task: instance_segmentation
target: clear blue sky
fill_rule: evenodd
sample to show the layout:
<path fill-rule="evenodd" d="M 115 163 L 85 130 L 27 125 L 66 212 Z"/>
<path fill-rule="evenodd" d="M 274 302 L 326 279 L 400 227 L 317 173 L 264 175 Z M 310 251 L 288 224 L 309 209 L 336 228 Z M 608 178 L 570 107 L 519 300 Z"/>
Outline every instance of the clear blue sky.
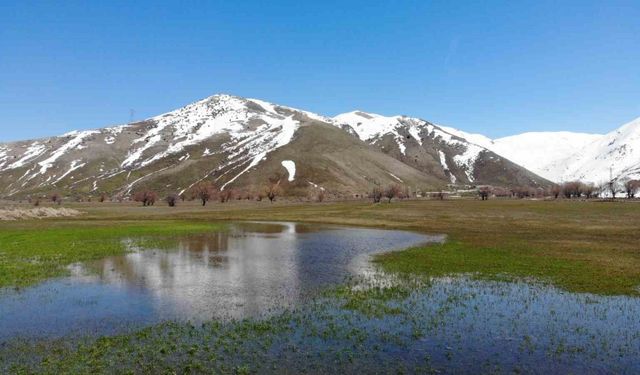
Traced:
<path fill-rule="evenodd" d="M 191 2 L 134 1 L 0 1 L 0 141 L 55 135 L 74 129 L 93 128 L 128 122 L 130 109 L 134 109 L 136 120 L 156 115 L 219 92 L 255 97 L 328 115 L 359 109 L 388 115 L 405 114 L 495 137 L 528 131 L 561 130 L 607 132 L 640 115 L 640 1 L 523 1 L 213 1 Z"/>

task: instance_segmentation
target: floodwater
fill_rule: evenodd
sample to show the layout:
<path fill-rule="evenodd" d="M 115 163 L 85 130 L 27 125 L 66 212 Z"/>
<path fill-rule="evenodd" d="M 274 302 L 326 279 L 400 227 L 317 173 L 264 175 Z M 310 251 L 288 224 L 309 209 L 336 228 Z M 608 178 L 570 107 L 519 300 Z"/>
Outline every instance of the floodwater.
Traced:
<path fill-rule="evenodd" d="M 0 296 L 0 341 L 17 337 L 31 338 L 64 336 L 69 334 L 98 335 L 111 334 L 168 320 L 199 322 L 215 319 L 262 317 L 301 304 L 318 289 L 343 282 L 348 276 L 360 276 L 371 268 L 369 256 L 374 253 L 397 250 L 417 245 L 443 241 L 445 236 L 429 236 L 413 232 L 284 223 L 233 223 L 225 230 L 179 238 L 170 250 L 137 248 L 134 239 L 124 240 L 133 252 L 127 254 L 71 266 L 72 276 L 47 282 L 20 292 L 3 292 Z"/>
<path fill-rule="evenodd" d="M 72 277 L 50 281 L 19 292 L 6 291 L 0 294 L 0 372 L 16 363 L 37 363 L 15 338 L 40 338 L 102 335 L 127 331 L 169 320 L 204 324 L 156 325 L 136 343 L 136 352 L 161 369 L 180 367 L 180 350 L 175 358 L 158 351 L 158 343 L 169 341 L 177 347 L 203 348 L 189 355 L 221 373 L 229 369 L 214 366 L 250 364 L 257 373 L 305 372 L 320 373 L 422 373 L 433 371 L 444 373 L 640 373 L 640 298 L 570 293 L 543 283 L 485 281 L 462 275 L 452 277 L 401 279 L 376 271 L 369 261 L 371 254 L 444 240 L 445 236 L 429 236 L 410 232 L 282 223 L 233 223 L 228 230 L 179 238 L 167 250 L 138 248 L 135 239 L 125 240 L 132 253 L 72 266 Z M 272 328 L 269 335 L 233 334 L 236 321 L 220 327 L 210 319 L 261 318 Z M 361 310 L 346 307 L 344 297 L 321 294 L 317 290 L 340 284 L 346 283 L 355 292 L 371 293 Z M 117 347 L 100 358 L 107 364 L 123 371 L 135 367 L 139 356 Z M 376 286 L 390 282 L 406 292 L 396 298 L 375 300 Z M 374 314 L 378 305 L 384 305 L 386 313 Z M 289 307 L 291 312 L 278 314 Z"/>

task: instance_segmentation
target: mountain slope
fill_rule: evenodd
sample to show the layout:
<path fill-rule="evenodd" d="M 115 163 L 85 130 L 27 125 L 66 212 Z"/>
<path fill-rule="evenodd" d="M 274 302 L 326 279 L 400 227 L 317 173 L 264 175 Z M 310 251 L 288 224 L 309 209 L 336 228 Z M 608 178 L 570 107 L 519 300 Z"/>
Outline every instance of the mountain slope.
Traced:
<path fill-rule="evenodd" d="M 622 181 L 630 179 L 640 179 L 640 118 L 638 118 L 603 136 L 567 157 L 552 164 L 551 167 L 561 171 L 562 180 L 585 180 L 600 183 L 609 180 L 611 176 Z"/>
<path fill-rule="evenodd" d="M 402 181 L 413 186 L 432 186 L 442 182 L 379 152 L 374 148 L 333 126 L 332 120 L 318 115 L 254 99 L 247 99 L 226 95 L 216 95 L 171 112 L 136 123 L 96 130 L 69 133 L 59 137 L 0 145 L 0 194 L 6 197 L 19 197 L 42 194 L 57 190 L 78 195 L 88 195 L 102 192 L 125 196 L 145 185 L 163 192 L 182 192 L 205 178 L 214 180 L 220 188 L 240 188 L 245 190 L 262 188 L 270 178 L 288 173 L 282 161 L 290 160 L 289 166 L 298 164 L 295 178 L 282 183 L 301 195 L 304 189 L 313 186 L 324 187 L 345 193 L 363 193 L 373 184 L 386 184 Z"/>
<path fill-rule="evenodd" d="M 539 132 L 525 133 L 493 140 L 478 134 L 470 134 L 452 128 L 442 127 L 443 129 L 473 142 L 507 158 L 539 175 L 556 182 L 579 180 L 600 183 L 607 181 L 612 177 L 621 181 L 640 178 L 640 117 L 605 135 L 568 132 Z"/>
<path fill-rule="evenodd" d="M 543 186 L 549 183 L 545 180 L 486 148 L 457 135 L 455 129 L 448 130 L 423 120 L 404 116 L 395 116 L 389 117 L 357 111 L 339 115 L 333 118 L 335 124 L 357 136 L 362 140 L 379 148 L 385 153 L 426 173 L 444 178 L 453 184 L 482 184 Z"/>
<path fill-rule="evenodd" d="M 497 153 L 543 177 L 556 182 L 563 180 L 563 170 L 556 166 L 558 162 L 567 158 L 579 150 L 602 137 L 602 135 L 594 134 L 567 132 L 529 132 L 493 140 L 480 134 L 472 134 L 447 127 L 441 127 L 450 132 Z"/>
<path fill-rule="evenodd" d="M 95 130 L 68 133 L 60 137 L 0 144 L 0 196 L 17 198 L 57 191 L 70 195 L 84 196 L 105 193 L 117 196 L 127 196 L 138 189 L 148 186 L 162 193 L 183 192 L 204 179 L 212 180 L 222 189 L 254 190 L 263 188 L 269 180 L 278 180 L 288 194 L 303 195 L 310 189 L 328 189 L 336 194 L 362 195 L 376 185 L 401 184 L 415 188 L 428 189 L 452 183 L 461 185 L 481 183 L 542 186 L 548 182 L 488 150 L 423 120 L 399 116 L 389 117 L 356 112 L 331 118 L 255 99 L 248 99 L 227 95 L 215 95 L 179 109 L 135 123 Z"/>

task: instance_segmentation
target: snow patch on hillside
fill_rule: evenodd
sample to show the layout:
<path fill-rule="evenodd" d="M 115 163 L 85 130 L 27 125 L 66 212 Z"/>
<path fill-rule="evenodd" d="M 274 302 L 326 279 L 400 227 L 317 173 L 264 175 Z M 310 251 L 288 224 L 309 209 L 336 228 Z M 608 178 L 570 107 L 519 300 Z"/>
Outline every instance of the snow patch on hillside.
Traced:
<path fill-rule="evenodd" d="M 313 182 L 309 181 L 306 181 L 315 188 L 319 188 L 319 189 L 324 191 L 325 189 L 325 188 Z"/>
<path fill-rule="evenodd" d="M 281 163 L 283 167 L 287 170 L 288 174 L 288 180 L 289 182 L 294 181 L 296 173 L 296 163 L 291 160 L 283 160 Z"/>
<path fill-rule="evenodd" d="M 8 148 L 4 146 L 0 146 L 0 171 L 4 170 L 3 169 L 3 168 L 7 162 L 8 156 Z"/>
<path fill-rule="evenodd" d="M 403 180 L 401 179 L 397 176 L 390 172 L 387 172 L 389 175 L 401 183 L 403 183 Z"/>
<path fill-rule="evenodd" d="M 368 142 L 382 137 L 389 134 L 393 136 L 401 153 L 406 155 L 406 150 L 405 139 L 399 132 L 404 126 L 401 122 L 403 116 L 396 116 L 388 117 L 376 114 L 358 111 L 351 112 L 339 115 L 333 118 L 333 123 L 337 125 L 346 125 L 350 126 L 361 140 Z M 413 126 L 411 131 L 416 134 L 415 138 L 420 142 L 419 131 L 418 126 Z"/>
<path fill-rule="evenodd" d="M 80 132 L 76 131 L 68 133 L 64 136 L 70 138 L 67 142 L 60 147 L 48 158 L 38 163 L 39 166 L 41 167 L 38 174 L 44 174 L 48 169 L 52 167 L 55 162 L 62 156 L 68 152 L 79 147 L 86 138 L 92 135 L 99 133 L 98 131 L 88 130 L 90 131 L 82 131 Z"/>
<path fill-rule="evenodd" d="M 24 153 L 23 153 L 21 158 L 15 162 L 8 165 L 6 170 L 19 168 L 29 163 L 29 162 L 43 154 L 47 150 L 46 146 L 36 141 L 30 145 Z"/>
<path fill-rule="evenodd" d="M 123 132 L 123 130 L 128 126 L 126 125 L 122 125 L 113 127 L 105 128 L 104 131 L 106 135 L 104 140 L 106 144 L 110 145 L 114 143 L 115 143 L 116 140 L 119 134 Z"/>
<path fill-rule="evenodd" d="M 286 117 L 278 113 L 275 105 L 261 101 L 256 101 L 266 112 L 254 111 L 247 106 L 248 100 L 227 95 L 217 95 L 179 109 L 147 120 L 156 123 L 148 132 L 133 143 L 145 143 L 131 152 L 121 166 L 127 168 L 141 168 L 172 154 L 182 152 L 186 147 L 198 144 L 218 134 L 225 134 L 231 139 L 223 144 L 219 152 L 229 153 L 229 160 L 226 166 L 250 163 L 247 167 L 224 186 L 235 180 L 249 169 L 257 164 L 270 152 L 289 143 L 299 125 L 291 116 Z M 147 159 L 143 158 L 144 153 L 152 147 L 161 145 L 163 141 L 163 134 L 171 134 L 171 139 L 165 150 L 157 153 Z M 255 130 L 246 125 L 251 121 L 262 122 Z M 213 154 L 208 148 L 206 154 Z"/>
<path fill-rule="evenodd" d="M 475 180 L 474 175 L 475 163 L 480 153 L 486 149 L 481 147 L 474 144 L 467 144 L 465 152 L 459 155 L 453 157 L 455 163 L 459 166 L 464 168 L 466 176 L 471 183 Z"/>
<path fill-rule="evenodd" d="M 54 185 L 63 179 L 74 171 L 83 167 L 87 164 L 85 163 L 81 163 L 81 160 L 75 160 L 71 162 L 69 170 L 67 171 L 52 183 Z"/>
<path fill-rule="evenodd" d="M 438 151 L 441 165 L 446 174 L 448 174 L 450 178 L 451 183 L 454 184 L 456 183 L 456 177 L 451 173 L 450 169 L 447 164 L 446 160 L 446 156 L 443 151 Z"/>

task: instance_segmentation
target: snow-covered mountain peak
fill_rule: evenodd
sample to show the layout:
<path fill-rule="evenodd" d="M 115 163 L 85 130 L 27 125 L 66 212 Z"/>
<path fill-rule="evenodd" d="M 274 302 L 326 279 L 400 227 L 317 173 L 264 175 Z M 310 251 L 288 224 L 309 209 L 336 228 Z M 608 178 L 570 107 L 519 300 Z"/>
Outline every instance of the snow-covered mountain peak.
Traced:
<path fill-rule="evenodd" d="M 600 183 L 609 179 L 611 175 L 620 180 L 632 178 L 640 178 L 640 117 L 605 135 L 563 131 L 545 132 L 528 132 L 496 139 L 491 139 L 479 134 L 471 134 L 451 128 L 441 127 L 447 131 L 488 149 L 552 181 L 559 182 L 574 180 L 581 180 Z"/>
<path fill-rule="evenodd" d="M 185 148 L 195 145 L 219 135 L 231 138 L 219 152 L 229 152 L 233 155 L 238 154 L 238 147 L 254 156 L 262 155 L 286 144 L 290 141 L 301 122 L 293 117 L 300 114 L 312 119 L 322 121 L 328 119 L 312 113 L 278 105 L 257 99 L 250 99 L 224 94 L 217 94 L 170 112 L 143 121 L 153 124 L 132 144 L 139 145 L 132 150 L 121 165 L 126 168 L 141 168 L 169 155 L 182 152 Z M 145 156 L 151 148 L 165 143 L 167 138 L 169 144 L 163 152 Z"/>
<path fill-rule="evenodd" d="M 564 159 L 557 162 L 553 165 L 558 168 L 564 167 L 562 176 L 564 180 L 575 179 L 587 180 L 598 183 L 609 180 L 611 176 L 619 180 L 640 179 L 640 117 L 625 124 L 619 128 L 601 137 Z"/>
<path fill-rule="evenodd" d="M 405 128 L 416 135 L 415 138 L 419 140 L 420 138 L 417 134 L 419 128 L 428 124 L 427 122 L 416 118 L 412 118 L 398 115 L 394 116 L 386 116 L 358 110 L 341 114 L 333 117 L 333 123 L 339 126 L 346 125 L 352 128 L 361 140 L 368 141 L 381 137 L 387 134 L 392 134 L 397 137 L 403 137 L 398 133 L 399 129 Z"/>

